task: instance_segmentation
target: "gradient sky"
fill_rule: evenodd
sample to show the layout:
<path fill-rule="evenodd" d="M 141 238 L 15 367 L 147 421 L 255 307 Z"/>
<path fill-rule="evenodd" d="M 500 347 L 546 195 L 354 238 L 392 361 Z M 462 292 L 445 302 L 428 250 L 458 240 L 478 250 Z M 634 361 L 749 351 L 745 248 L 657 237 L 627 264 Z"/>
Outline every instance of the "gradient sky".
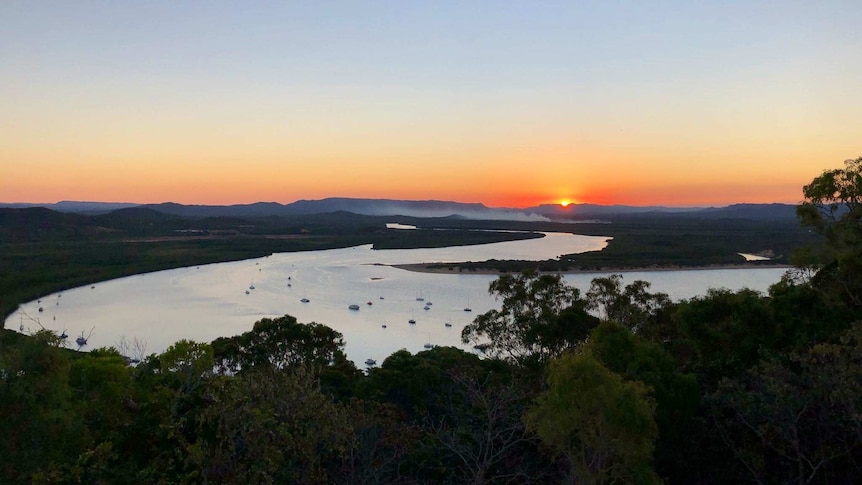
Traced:
<path fill-rule="evenodd" d="M 571 1 L 470 2 L 466 1 L 129 2 L 6 0 L 0 3 L 0 202 L 53 202 L 61 200 L 226 204 L 323 198 L 331 196 L 453 200 L 516 207 L 566 200 L 606 204 L 723 205 L 738 202 L 799 202 L 802 186 L 825 170 L 862 155 L 862 2 L 732 1 L 711 2 Z"/>

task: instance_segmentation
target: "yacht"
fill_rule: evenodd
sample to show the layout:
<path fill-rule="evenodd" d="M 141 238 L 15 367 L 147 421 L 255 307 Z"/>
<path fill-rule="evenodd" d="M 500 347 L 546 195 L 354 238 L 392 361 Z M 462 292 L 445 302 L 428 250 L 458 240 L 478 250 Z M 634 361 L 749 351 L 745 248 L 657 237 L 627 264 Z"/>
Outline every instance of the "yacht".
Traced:
<path fill-rule="evenodd" d="M 376 365 L 376 360 L 370 358 L 366 360 L 365 363 L 368 366 L 372 366 Z"/>
<path fill-rule="evenodd" d="M 311 301 L 307 298 L 302 298 L 300 301 L 303 303 L 307 303 Z"/>
<path fill-rule="evenodd" d="M 360 309 L 359 305 L 355 304 L 350 304 L 348 308 L 351 310 L 358 310 Z"/>

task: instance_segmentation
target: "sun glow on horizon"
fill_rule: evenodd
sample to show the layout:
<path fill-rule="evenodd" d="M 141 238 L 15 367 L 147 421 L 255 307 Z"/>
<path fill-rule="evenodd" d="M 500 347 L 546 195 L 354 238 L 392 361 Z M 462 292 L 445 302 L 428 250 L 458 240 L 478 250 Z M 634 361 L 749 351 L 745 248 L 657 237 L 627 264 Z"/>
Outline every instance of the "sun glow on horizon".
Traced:
<path fill-rule="evenodd" d="M 564 199 L 559 202 L 560 207 L 561 206 L 564 207 L 564 208 L 569 206 L 572 202 L 571 201 L 567 199 Z"/>

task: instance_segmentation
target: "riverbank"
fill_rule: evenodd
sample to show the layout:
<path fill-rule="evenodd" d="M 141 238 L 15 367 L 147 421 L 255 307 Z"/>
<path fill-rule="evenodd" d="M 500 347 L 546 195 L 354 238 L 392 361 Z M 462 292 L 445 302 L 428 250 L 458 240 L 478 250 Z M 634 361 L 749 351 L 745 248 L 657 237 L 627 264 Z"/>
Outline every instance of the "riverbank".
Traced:
<path fill-rule="evenodd" d="M 615 273 L 648 272 L 683 271 L 769 268 L 778 269 L 782 268 L 789 269 L 793 265 L 779 264 L 762 264 L 741 263 L 736 264 L 701 265 L 693 266 L 662 266 L 617 268 L 609 267 L 590 269 L 570 269 L 559 271 L 540 271 L 547 274 L 602 274 Z M 467 267 L 449 263 L 418 263 L 416 264 L 403 264 L 391 265 L 392 267 L 408 271 L 423 273 L 444 274 L 500 275 L 508 272 L 492 268 L 483 268 Z"/>

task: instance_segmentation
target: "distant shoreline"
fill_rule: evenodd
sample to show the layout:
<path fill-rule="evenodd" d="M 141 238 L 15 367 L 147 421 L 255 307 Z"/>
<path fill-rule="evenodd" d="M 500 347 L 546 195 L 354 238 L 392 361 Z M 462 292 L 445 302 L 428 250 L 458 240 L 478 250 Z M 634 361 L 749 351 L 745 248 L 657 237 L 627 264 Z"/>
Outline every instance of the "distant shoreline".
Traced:
<path fill-rule="evenodd" d="M 612 267 L 595 269 L 571 269 L 563 271 L 542 271 L 543 274 L 596 274 L 642 272 L 694 271 L 699 270 L 753 269 L 788 269 L 794 266 L 783 264 L 741 264 L 702 265 L 698 266 L 673 266 L 651 267 L 613 268 Z M 388 265 L 395 268 L 419 273 L 471 275 L 497 275 L 514 272 L 504 272 L 490 268 L 481 268 L 469 269 L 458 265 L 434 268 L 428 266 L 441 263 L 414 263 L 410 264 L 400 264 Z"/>

